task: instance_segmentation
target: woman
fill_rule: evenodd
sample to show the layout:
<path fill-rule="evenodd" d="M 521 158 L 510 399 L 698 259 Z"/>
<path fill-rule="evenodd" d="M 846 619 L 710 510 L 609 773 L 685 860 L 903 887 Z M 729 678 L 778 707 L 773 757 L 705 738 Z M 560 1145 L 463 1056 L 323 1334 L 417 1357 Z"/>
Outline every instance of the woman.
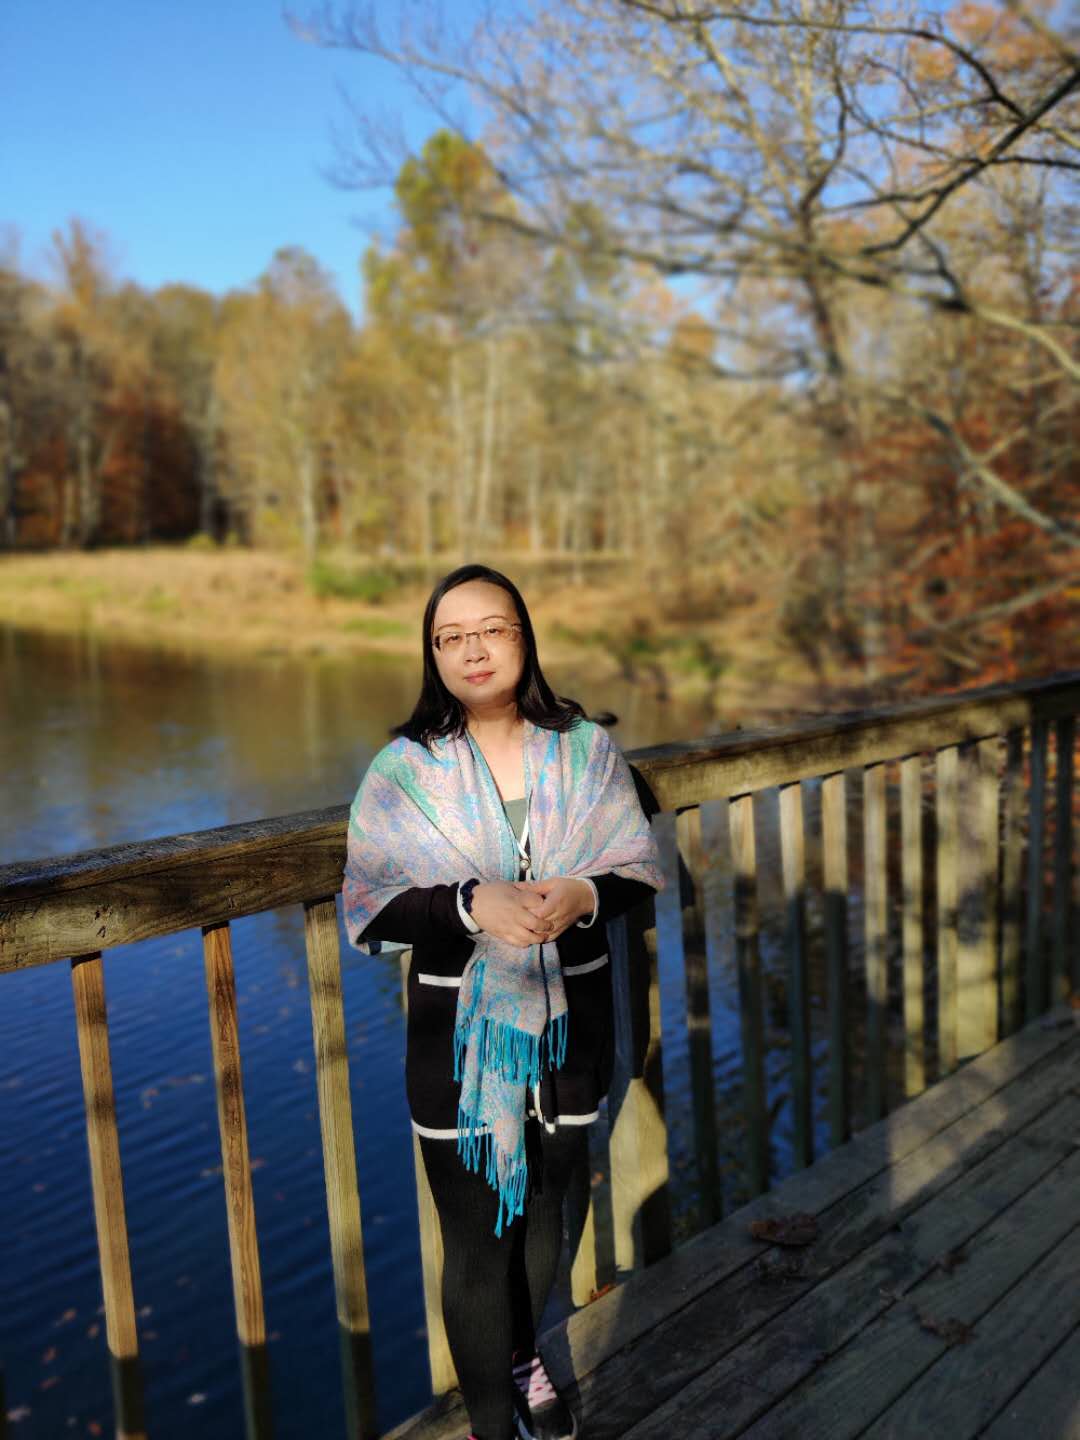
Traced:
<path fill-rule="evenodd" d="M 386 938 L 411 944 L 406 1072 L 407 1095 L 443 1233 L 442 1297 L 447 1336 L 476 1440 L 506 1440 L 517 1431 L 524 1440 L 570 1440 L 577 1423 L 536 1353 L 536 1333 L 554 1280 L 562 1242 L 562 1202 L 612 1070 L 612 1004 L 604 924 L 661 887 L 655 847 L 623 756 L 575 702 L 554 696 L 539 667 L 533 630 L 523 599 L 510 580 L 485 566 L 470 564 L 444 577 L 431 594 L 423 618 L 424 681 L 414 713 L 370 765 L 350 812 L 344 895 L 349 941 L 365 949 Z"/>

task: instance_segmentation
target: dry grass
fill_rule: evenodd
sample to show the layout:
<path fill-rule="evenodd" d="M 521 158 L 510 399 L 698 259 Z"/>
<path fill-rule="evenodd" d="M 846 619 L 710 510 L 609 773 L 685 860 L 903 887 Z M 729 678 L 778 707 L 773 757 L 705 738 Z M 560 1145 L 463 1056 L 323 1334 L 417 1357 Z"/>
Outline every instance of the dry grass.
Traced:
<path fill-rule="evenodd" d="M 287 555 L 234 550 L 205 551 L 181 547 L 159 547 L 0 556 L 0 621 L 34 629 L 81 630 L 191 653 L 282 654 L 345 656 L 374 651 L 413 654 L 427 585 L 405 585 L 378 604 L 312 594 L 301 560 Z M 774 706 L 816 709 L 820 702 L 803 667 L 775 643 L 774 619 L 766 599 L 726 614 L 700 614 L 673 621 L 663 619 L 654 600 L 633 575 L 619 579 L 609 572 L 605 578 L 547 584 L 531 580 L 526 591 L 546 661 L 584 665 L 600 678 L 632 667 L 635 678 L 679 696 L 702 699 L 722 687 L 726 707 L 742 693 L 760 700 L 764 685 Z M 715 656 L 723 656 L 723 679 L 715 674 Z M 511 556 L 502 567 L 515 574 Z"/>

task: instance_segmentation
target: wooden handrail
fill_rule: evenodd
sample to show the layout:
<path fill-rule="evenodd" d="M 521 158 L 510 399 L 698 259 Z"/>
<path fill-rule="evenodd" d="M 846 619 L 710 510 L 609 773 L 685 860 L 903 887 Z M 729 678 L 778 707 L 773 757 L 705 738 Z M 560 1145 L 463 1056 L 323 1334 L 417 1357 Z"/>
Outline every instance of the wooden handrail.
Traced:
<path fill-rule="evenodd" d="M 197 926 L 223 923 L 254 913 L 335 893 L 341 885 L 348 806 L 338 806 L 43 860 L 0 866 L 0 973 L 51 962 Z M 662 810 L 673 810 L 930 750 L 1007 733 L 1030 725 L 1061 721 L 1080 713 L 1080 670 L 1048 679 L 912 701 L 871 711 L 816 718 L 779 729 L 732 734 L 635 750 L 628 757 L 647 782 Z"/>
<path fill-rule="evenodd" d="M 1078 672 L 1040 680 L 633 752 L 629 756 L 660 807 L 652 822 L 667 883 L 660 897 L 608 926 L 615 1004 L 615 1063 L 607 1107 L 613 1262 L 617 1274 L 648 1264 L 672 1245 L 657 960 L 684 977 L 702 1224 L 721 1215 L 707 960 L 729 933 L 738 985 L 745 1093 L 746 1185 L 755 1193 L 770 1185 L 765 1030 L 755 822 L 769 788 L 778 787 L 780 859 L 787 919 L 787 1005 L 791 1042 L 795 1164 L 813 1160 L 813 1088 L 805 901 L 805 821 L 801 780 L 821 777 L 821 831 L 832 1142 L 848 1138 L 852 1122 L 848 979 L 848 848 L 861 842 L 867 1009 L 864 1120 L 888 1109 L 888 773 L 899 770 L 902 909 L 903 1095 L 914 1095 L 927 1083 L 922 992 L 926 921 L 923 911 L 923 817 L 931 801 L 936 902 L 937 1074 L 942 1076 L 1016 1027 L 1080 984 L 1073 956 L 1072 866 Z M 262 1293 L 239 1049 L 229 924 L 243 915 L 302 904 L 348 1434 L 366 1440 L 375 1434 L 375 1398 L 335 897 L 342 884 L 348 806 L 330 808 L 0 868 L 0 973 L 71 957 L 109 1348 L 113 1365 L 119 1435 L 135 1440 L 145 1432 L 115 1104 L 109 1057 L 102 951 L 124 943 L 200 926 L 203 934 L 238 1337 L 242 1355 L 248 1440 L 272 1434 Z M 438 1314 L 438 1227 L 420 1167 L 417 1179 L 432 1378 L 436 1392 L 453 1384 L 454 1374 Z M 575 1298 L 587 1298 L 598 1277 L 592 1197 L 586 1173 L 576 1226 L 580 1241 L 573 1272 Z M 846 798 L 862 770 L 863 834 L 848 836 Z M 1045 918 L 1046 845 L 1053 823 L 1052 902 Z M 1055 780 L 1052 807 L 1047 800 L 1051 737 Z"/>

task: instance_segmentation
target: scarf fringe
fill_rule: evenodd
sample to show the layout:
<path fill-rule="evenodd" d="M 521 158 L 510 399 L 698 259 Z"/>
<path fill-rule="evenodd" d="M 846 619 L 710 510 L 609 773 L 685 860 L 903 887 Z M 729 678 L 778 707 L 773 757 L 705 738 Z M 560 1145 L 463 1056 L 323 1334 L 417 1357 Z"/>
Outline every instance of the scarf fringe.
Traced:
<path fill-rule="evenodd" d="M 497 1022 L 484 1017 L 477 1021 L 472 1011 L 456 1025 L 454 1035 L 454 1080 L 462 1081 L 466 1054 L 471 1043 L 477 1045 L 480 1069 L 483 1073 L 494 1074 L 511 1083 L 533 1086 L 538 1083 L 544 1068 L 559 1069 L 565 1064 L 568 1014 L 564 1012 L 551 1018 L 539 1036 L 531 1035 L 505 1022 Z"/>
<path fill-rule="evenodd" d="M 478 1044 L 481 1071 L 530 1088 L 538 1084 L 543 1067 L 560 1069 L 566 1060 L 568 1012 L 552 1017 L 539 1036 L 530 1035 L 506 1023 L 475 1019 L 475 1005 L 454 1034 L 454 1078 L 460 1082 L 469 1042 Z M 499 1205 L 495 1235 L 500 1238 L 506 1226 L 523 1213 L 528 1181 L 524 1135 L 513 1154 L 500 1149 L 491 1126 L 459 1105 L 457 1151 L 467 1169 L 478 1174 L 482 1166 L 487 1184 L 498 1193 Z"/>
<path fill-rule="evenodd" d="M 498 1193 L 499 1206 L 495 1232 L 496 1237 L 501 1237 L 504 1227 L 523 1214 L 528 1181 L 528 1172 L 523 1139 L 514 1155 L 507 1155 L 499 1150 L 492 1132 L 489 1128 L 478 1128 L 481 1122 L 459 1109 L 457 1151 L 467 1169 L 479 1174 L 482 1162 L 486 1183 Z M 500 1179 L 500 1164 L 504 1172 Z"/>

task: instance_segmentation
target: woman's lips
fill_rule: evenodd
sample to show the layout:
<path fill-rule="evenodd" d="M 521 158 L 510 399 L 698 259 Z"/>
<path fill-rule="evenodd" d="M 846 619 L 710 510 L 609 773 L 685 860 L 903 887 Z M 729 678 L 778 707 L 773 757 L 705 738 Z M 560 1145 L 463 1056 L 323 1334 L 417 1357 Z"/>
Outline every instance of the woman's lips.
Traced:
<path fill-rule="evenodd" d="M 478 684 L 491 677 L 494 672 L 480 672 L 464 676 L 467 683 L 474 684 Z"/>

